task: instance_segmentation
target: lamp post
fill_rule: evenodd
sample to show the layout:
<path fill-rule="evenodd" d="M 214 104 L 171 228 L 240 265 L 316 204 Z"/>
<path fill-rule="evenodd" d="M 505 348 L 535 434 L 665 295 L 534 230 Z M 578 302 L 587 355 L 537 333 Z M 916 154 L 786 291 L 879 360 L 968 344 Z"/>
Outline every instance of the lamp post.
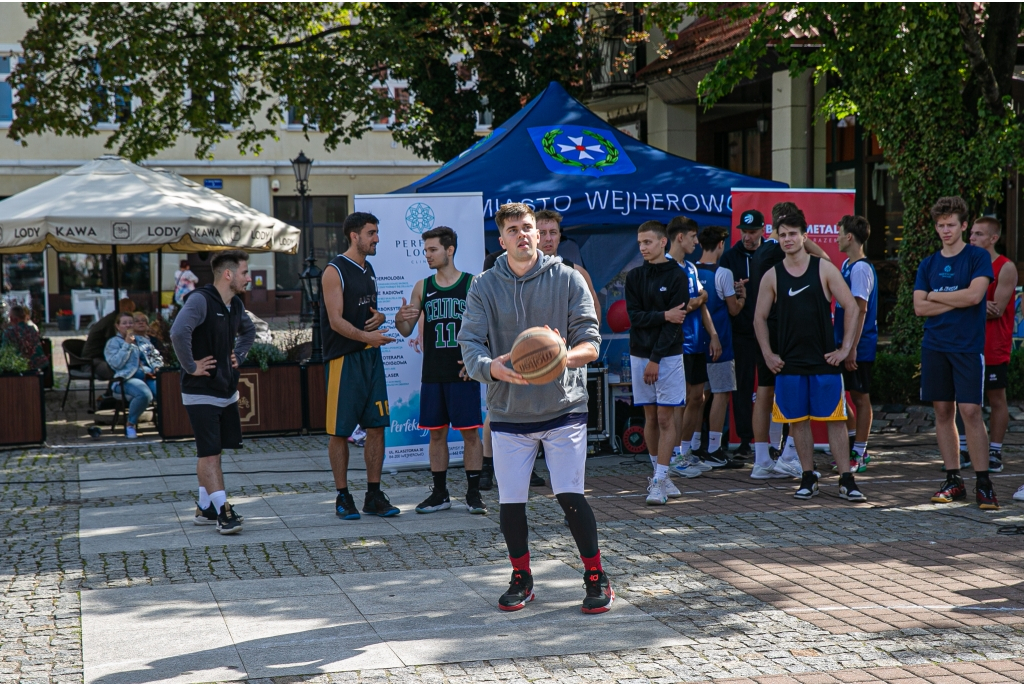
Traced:
<path fill-rule="evenodd" d="M 312 311 L 312 352 L 309 361 L 313 363 L 322 363 L 322 345 L 320 325 L 320 280 L 322 272 L 316 265 L 313 230 L 311 226 L 307 232 L 308 211 L 307 198 L 309 188 L 308 179 L 313 160 L 307 158 L 301 150 L 299 155 L 291 161 L 296 181 L 296 189 L 301 198 L 303 231 L 307 236 L 309 247 L 309 254 L 305 261 L 306 267 L 300 275 L 306 300 Z"/>

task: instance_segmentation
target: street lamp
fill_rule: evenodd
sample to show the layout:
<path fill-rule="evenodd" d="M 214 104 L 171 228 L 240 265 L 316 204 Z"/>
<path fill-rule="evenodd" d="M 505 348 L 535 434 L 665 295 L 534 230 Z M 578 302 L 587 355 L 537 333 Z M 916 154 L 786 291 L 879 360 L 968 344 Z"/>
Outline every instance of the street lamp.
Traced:
<path fill-rule="evenodd" d="M 301 198 L 303 230 L 306 234 L 309 245 L 309 255 L 305 261 L 306 267 L 300 275 L 306 300 L 311 310 L 312 316 L 312 352 L 309 361 L 313 363 L 322 363 L 322 343 L 320 325 L 320 279 L 323 272 L 317 267 L 314 248 L 314 239 L 312 227 L 306 231 L 309 212 L 307 204 L 307 197 L 309 188 L 308 180 L 313 160 L 307 158 L 301 150 L 299 155 L 291 161 L 296 181 L 296 189 Z"/>

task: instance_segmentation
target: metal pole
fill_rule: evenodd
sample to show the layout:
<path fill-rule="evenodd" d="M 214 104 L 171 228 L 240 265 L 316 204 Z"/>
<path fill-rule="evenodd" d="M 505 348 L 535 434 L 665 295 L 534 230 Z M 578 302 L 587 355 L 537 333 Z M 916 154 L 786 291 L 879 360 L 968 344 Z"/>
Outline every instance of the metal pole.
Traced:
<path fill-rule="evenodd" d="M 310 363 L 323 363 L 320 310 L 320 299 L 319 285 L 316 290 L 316 295 L 311 303 L 312 309 L 312 347 Z M 309 231 L 310 252 L 307 261 L 311 267 L 317 271 L 314 244 L 313 228 L 310 224 Z M 304 186 L 303 198 L 304 206 L 303 218 L 304 228 L 308 217 L 308 202 Z"/>
<path fill-rule="evenodd" d="M 157 251 L 157 259 L 158 263 L 157 272 L 157 279 L 158 281 L 156 290 L 157 292 L 157 296 L 156 313 L 159 315 L 163 307 L 162 302 L 163 282 L 162 278 L 163 270 L 162 247 L 159 247 Z"/>
<path fill-rule="evenodd" d="M 120 298 L 119 289 L 119 266 L 116 245 L 112 245 L 112 272 L 114 292 L 114 307 L 115 311 L 119 311 L 119 302 Z"/>

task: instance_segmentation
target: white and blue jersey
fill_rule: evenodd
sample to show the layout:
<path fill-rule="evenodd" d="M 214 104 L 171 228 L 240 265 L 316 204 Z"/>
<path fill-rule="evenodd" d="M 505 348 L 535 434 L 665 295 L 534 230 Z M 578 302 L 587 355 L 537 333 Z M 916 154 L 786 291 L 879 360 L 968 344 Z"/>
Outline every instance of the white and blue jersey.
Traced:
<path fill-rule="evenodd" d="M 733 275 L 729 269 L 712 264 L 698 263 L 696 269 L 703 288 L 708 294 L 706 304 L 722 348 L 721 356 L 713 362 L 708 358 L 709 363 L 719 363 L 732 361 L 735 357 L 732 342 L 732 325 L 725 297 L 735 295 Z M 709 354 L 710 335 L 701 325 L 700 330 L 700 353 Z"/>
<path fill-rule="evenodd" d="M 877 321 L 878 292 L 876 271 L 870 261 L 863 259 L 852 262 L 848 259 L 843 262 L 841 272 L 854 297 L 867 301 L 867 309 L 860 339 L 858 343 L 856 361 L 870 362 L 875 360 L 878 336 Z M 836 346 L 840 348 L 844 335 L 844 311 L 841 305 L 837 303 L 835 309 L 834 325 Z"/>
<path fill-rule="evenodd" d="M 701 333 L 703 329 L 700 310 L 699 308 L 687 314 L 682 325 L 684 337 L 683 344 L 683 351 L 685 355 L 706 353 L 706 347 L 701 349 Z M 698 276 L 697 269 L 693 263 L 685 259 L 679 262 L 680 266 L 686 272 L 690 299 L 697 297 L 704 288 Z"/>

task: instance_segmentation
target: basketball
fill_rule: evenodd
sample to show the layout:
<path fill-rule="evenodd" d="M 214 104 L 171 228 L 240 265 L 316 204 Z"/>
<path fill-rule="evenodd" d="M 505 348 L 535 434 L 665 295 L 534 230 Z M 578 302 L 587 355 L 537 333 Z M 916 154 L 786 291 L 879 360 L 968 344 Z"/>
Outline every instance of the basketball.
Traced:
<path fill-rule="evenodd" d="M 522 332 L 514 341 L 510 354 L 513 369 L 529 383 L 535 385 L 547 384 L 560 377 L 566 366 L 566 347 L 560 336 L 550 329 L 542 327 L 532 327 Z"/>

